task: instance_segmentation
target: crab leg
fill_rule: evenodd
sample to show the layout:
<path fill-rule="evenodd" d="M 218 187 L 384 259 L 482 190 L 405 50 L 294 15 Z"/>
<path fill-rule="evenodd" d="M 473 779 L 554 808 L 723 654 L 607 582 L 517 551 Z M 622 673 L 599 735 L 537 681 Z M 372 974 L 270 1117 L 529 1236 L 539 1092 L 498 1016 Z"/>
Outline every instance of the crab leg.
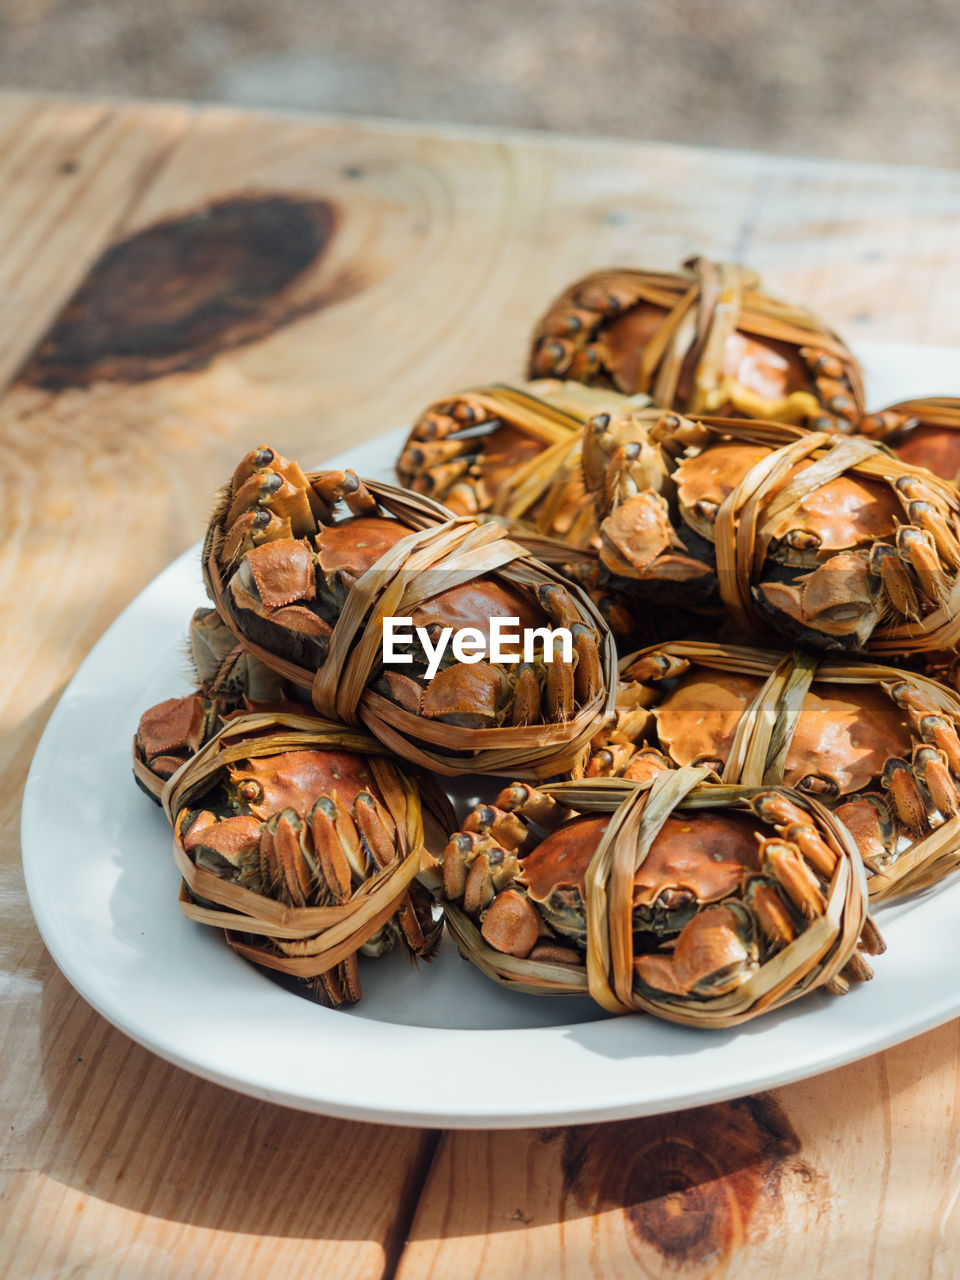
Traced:
<path fill-rule="evenodd" d="M 950 584 L 947 575 L 943 572 L 932 536 L 920 529 L 909 526 L 902 526 L 897 530 L 896 543 L 898 554 L 913 571 L 925 596 L 933 603 L 938 604 L 947 598 Z"/>
<path fill-rule="evenodd" d="M 773 877 L 783 889 L 792 903 L 806 919 L 811 920 L 823 915 L 826 909 L 826 901 L 818 881 L 797 844 L 783 839 L 764 839 L 759 836 L 761 864 L 765 872 Z"/>
<path fill-rule="evenodd" d="M 556 659 L 548 664 L 544 692 L 544 713 L 547 720 L 558 722 L 568 721 L 572 716 L 575 708 L 575 688 L 574 671 L 572 665 Z"/>
<path fill-rule="evenodd" d="M 289 520 L 295 538 L 316 533 L 317 519 L 311 502 L 312 494 L 302 473 L 297 466 L 292 480 L 274 468 L 254 471 L 238 486 L 231 489 L 232 497 L 223 524 L 229 530 L 246 513 L 257 510 L 265 510 L 282 520 Z"/>
<path fill-rule="evenodd" d="M 573 643 L 575 660 L 574 675 L 574 689 L 576 700 L 581 706 L 588 703 L 601 686 L 601 670 L 597 637 L 594 629 L 582 623 L 577 622 L 570 627 Z"/>
<path fill-rule="evenodd" d="M 471 812 L 463 824 L 462 830 L 467 833 L 488 836 L 507 850 L 518 853 L 533 842 L 531 834 L 516 812 L 511 812 L 486 804 L 478 804 Z"/>
<path fill-rule="evenodd" d="M 915 619 L 920 618 L 920 605 L 907 568 L 899 557 L 896 549 L 885 544 L 876 544 L 871 551 L 870 560 L 870 570 L 875 576 L 879 577 L 884 591 L 893 609 L 903 617 Z"/>
<path fill-rule="evenodd" d="M 552 798 L 529 784 L 521 782 L 514 782 L 500 792 L 494 802 L 495 807 L 506 812 L 517 813 L 521 817 L 552 829 L 564 820 L 565 813 L 562 807 Z"/>
<path fill-rule="evenodd" d="M 881 779 L 883 787 L 890 791 L 897 814 L 902 822 L 913 832 L 922 832 L 928 829 L 929 825 L 926 806 L 910 766 L 906 760 L 898 757 L 892 757 L 885 762 Z"/>
<path fill-rule="evenodd" d="M 354 805 L 354 815 L 359 832 L 377 867 L 385 867 L 396 858 L 396 826 L 390 814 L 369 792 L 359 792 Z"/>
<path fill-rule="evenodd" d="M 294 809 L 287 808 L 272 816 L 261 828 L 260 852 L 262 872 L 266 873 L 266 882 L 277 889 L 281 898 L 297 906 L 306 906 L 317 878 L 317 867 L 312 855 L 312 851 L 308 851 L 309 827 Z"/>
<path fill-rule="evenodd" d="M 798 847 L 803 855 L 824 879 L 829 880 L 833 875 L 837 862 L 837 856 L 819 835 L 806 812 L 783 795 L 776 792 L 763 792 L 753 798 L 750 803 L 753 810 L 761 820 L 774 826 L 779 836 Z"/>
<path fill-rule="evenodd" d="M 517 665 L 510 722 L 514 725 L 524 725 L 540 723 L 541 690 L 534 666 L 527 663 Z"/>
<path fill-rule="evenodd" d="M 951 570 L 960 569 L 960 544 L 942 514 L 929 501 L 920 500 L 909 503 L 908 514 L 911 524 L 918 527 L 932 538 L 941 563 Z M 897 482 L 898 487 L 902 484 L 902 480 Z"/>
<path fill-rule="evenodd" d="M 377 501 L 356 474 L 351 471 L 328 471 L 312 482 L 313 492 L 326 508 L 324 515 L 328 515 L 337 501 L 342 498 L 353 515 L 369 515 L 377 512 Z"/>
<path fill-rule="evenodd" d="M 948 818 L 960 814 L 960 799 L 944 753 L 929 745 L 917 745 L 914 749 L 912 759 L 913 772 L 926 788 L 936 808 Z"/>
<path fill-rule="evenodd" d="M 797 933 L 789 911 L 776 888 L 764 879 L 758 877 L 750 880 L 745 893 L 745 902 L 753 911 L 768 942 L 775 948 L 784 946 L 795 940 Z"/>
<path fill-rule="evenodd" d="M 925 742 L 937 748 L 942 754 L 951 772 L 960 777 L 960 738 L 953 723 L 943 715 L 932 714 L 920 718 L 918 727 Z"/>
<path fill-rule="evenodd" d="M 320 796 L 308 814 L 314 847 L 319 858 L 323 876 L 335 904 L 346 902 L 351 895 L 352 873 L 362 880 L 364 872 L 364 860 L 357 831 L 348 817 L 340 812 L 332 799 L 327 796 Z"/>

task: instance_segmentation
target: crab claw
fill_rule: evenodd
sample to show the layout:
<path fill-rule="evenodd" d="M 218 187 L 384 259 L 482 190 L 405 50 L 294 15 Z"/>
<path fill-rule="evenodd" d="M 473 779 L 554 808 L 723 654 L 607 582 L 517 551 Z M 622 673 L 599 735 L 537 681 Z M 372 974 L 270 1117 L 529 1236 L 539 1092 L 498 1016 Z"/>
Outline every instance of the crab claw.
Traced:
<path fill-rule="evenodd" d="M 491 947 L 502 953 L 520 957 L 527 957 L 536 945 L 541 933 L 541 923 L 537 912 L 524 895 L 513 889 L 507 889 L 497 895 L 484 916 L 481 926 L 481 934 Z"/>
<path fill-rule="evenodd" d="M 249 815 L 240 815 L 219 820 L 209 811 L 200 812 L 188 827 L 180 832 L 184 849 L 199 866 L 213 871 L 217 875 L 259 892 L 260 886 L 260 840 L 261 824 L 258 819 Z"/>
<path fill-rule="evenodd" d="M 622 679 L 638 681 L 643 684 L 654 683 L 669 679 L 677 678 L 685 673 L 690 667 L 690 661 L 661 652 L 654 652 L 643 655 L 621 672 Z"/>
<path fill-rule="evenodd" d="M 854 553 L 839 553 L 810 573 L 796 578 L 794 584 L 780 583 L 765 583 L 754 589 L 757 601 L 775 615 L 784 615 L 803 628 L 837 638 L 838 642 L 853 641 L 858 648 L 865 643 L 879 621 L 881 613 L 877 594 L 872 588 L 867 564 L 864 558 Z"/>
<path fill-rule="evenodd" d="M 497 724 L 507 686 L 506 677 L 498 667 L 482 662 L 470 665 L 459 663 L 439 671 L 430 682 L 422 696 L 421 713 L 426 717 L 469 728 L 488 727 Z"/>
<path fill-rule="evenodd" d="M 834 807 L 832 812 L 847 828 L 867 865 L 874 869 L 884 864 L 895 852 L 897 840 L 897 827 L 888 803 L 882 796 L 871 793 L 863 793 Z"/>
<path fill-rule="evenodd" d="M 601 525 L 601 558 L 613 574 L 633 578 L 663 579 L 672 582 L 684 582 L 712 578 L 712 568 L 691 556 L 671 525 L 667 502 L 655 492 L 644 492 L 623 502 Z"/>
<path fill-rule="evenodd" d="M 648 782 L 664 771 L 675 767 L 674 762 L 654 747 L 645 747 L 636 752 L 622 772 L 622 776 L 626 779 L 642 782 Z"/>
<path fill-rule="evenodd" d="M 277 610 L 296 602 L 313 600 L 316 596 L 316 579 L 315 558 L 303 540 L 284 539 L 264 544 L 248 551 L 229 583 L 229 589 L 236 608 L 247 609 L 267 619 Z"/>
<path fill-rule="evenodd" d="M 757 966 L 758 950 L 754 925 L 750 912 L 739 903 L 732 901 L 706 907 L 691 919 L 680 932 L 671 955 L 641 955 L 634 960 L 635 971 L 642 984 L 669 995 L 683 997 L 691 994 L 716 996 L 733 991 L 745 981 Z"/>
<path fill-rule="evenodd" d="M 183 697 L 164 700 L 144 712 L 140 719 L 137 734 L 137 744 L 151 772 L 162 778 L 168 778 L 212 736 L 220 723 L 217 705 L 198 693 Z"/>

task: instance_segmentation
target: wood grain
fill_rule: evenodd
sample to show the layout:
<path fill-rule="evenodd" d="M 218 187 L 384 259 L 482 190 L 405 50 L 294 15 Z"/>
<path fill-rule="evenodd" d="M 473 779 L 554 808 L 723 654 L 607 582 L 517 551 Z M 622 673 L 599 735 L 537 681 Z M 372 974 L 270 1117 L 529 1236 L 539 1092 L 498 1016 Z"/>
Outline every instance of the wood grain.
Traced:
<path fill-rule="evenodd" d="M 0 980 L 4 994 L 1 1016 L 0 1165 L 5 1193 L 0 1273 L 13 1276 L 390 1275 L 432 1150 L 426 1135 L 301 1117 L 196 1081 L 138 1049 L 89 1010 L 52 968 L 29 916 L 17 854 L 19 798 L 32 749 L 61 689 L 104 627 L 159 569 L 200 535 L 211 494 L 250 445 L 266 440 L 309 465 L 402 422 L 450 389 L 520 373 L 528 333 L 547 301 L 577 274 L 622 261 L 668 267 L 694 252 L 741 258 L 762 271 L 770 291 L 805 300 L 848 337 L 960 344 L 959 174 L 791 160 L 651 144 L 625 145 L 155 106 L 80 104 L 0 94 L 0 421 L 2 507 L 0 681 Z M 704 1115 L 578 1131 L 448 1136 L 422 1194 L 400 1275 L 801 1275 L 957 1274 L 957 1033 L 955 1025 L 851 1069 Z"/>
<path fill-rule="evenodd" d="M 399 1280 L 503 1280 L 519 1275 L 568 1280 L 646 1277 L 832 1280 L 954 1276 L 960 1267 L 960 1149 L 957 1130 L 960 1030 L 957 1023 L 856 1065 L 769 1094 L 665 1117 L 561 1130 L 447 1134 L 434 1161 L 398 1272 Z"/>

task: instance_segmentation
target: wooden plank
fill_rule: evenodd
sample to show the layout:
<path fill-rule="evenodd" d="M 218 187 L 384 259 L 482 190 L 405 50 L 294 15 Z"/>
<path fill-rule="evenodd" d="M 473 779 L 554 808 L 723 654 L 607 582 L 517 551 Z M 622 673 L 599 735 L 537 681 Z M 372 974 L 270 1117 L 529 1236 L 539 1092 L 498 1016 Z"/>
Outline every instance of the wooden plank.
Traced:
<path fill-rule="evenodd" d="M 960 1268 L 960 1144 L 957 1132 L 957 1100 L 960 1087 L 960 1027 L 955 1024 L 862 1063 L 768 1094 L 664 1117 L 559 1130 L 447 1134 L 432 1167 L 397 1274 L 399 1280 L 500 1280 L 519 1275 L 535 1280 L 639 1277 L 833 1280 L 955 1276 Z"/>
<path fill-rule="evenodd" d="M 154 1280 L 196 1275 L 225 1280 L 239 1276 L 378 1280 L 395 1254 L 433 1143 L 429 1132 L 356 1124 L 304 1114 L 247 1098 L 190 1076 L 127 1040 L 85 1005 L 45 957 L 21 970 L 4 996 L 3 1084 L 0 1088 L 4 1159 L 0 1169 L 0 1274 L 35 1280 L 81 1274 L 104 1280 L 145 1277 Z"/>

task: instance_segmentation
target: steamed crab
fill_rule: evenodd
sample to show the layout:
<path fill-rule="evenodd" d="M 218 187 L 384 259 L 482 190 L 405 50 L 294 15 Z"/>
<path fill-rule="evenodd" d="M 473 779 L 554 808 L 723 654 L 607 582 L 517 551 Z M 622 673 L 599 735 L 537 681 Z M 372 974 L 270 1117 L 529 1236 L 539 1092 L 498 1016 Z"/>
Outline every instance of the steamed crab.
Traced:
<path fill-rule="evenodd" d="M 308 476 L 265 446 L 244 457 L 224 495 L 205 547 L 205 567 L 216 601 L 235 632 L 255 648 L 258 656 L 309 689 L 331 653 L 335 628 L 346 611 L 354 628 L 363 621 L 351 597 L 361 581 L 375 593 L 400 568 L 418 561 L 406 548 L 419 530 L 444 527 L 445 510 L 386 486 L 377 486 L 383 502 L 351 472 L 323 472 Z M 411 613 L 413 629 L 423 628 L 433 647 L 454 629 L 472 627 L 487 633 L 491 618 L 512 618 L 536 639 L 531 659 L 507 664 L 489 662 L 486 648 L 473 663 L 457 661 L 448 646 L 434 675 L 428 676 L 428 653 L 416 641 L 409 662 L 378 663 L 379 646 L 370 649 L 370 685 L 381 698 L 417 718 L 469 729 L 566 723 L 600 698 L 604 685 L 600 655 L 599 617 L 546 571 L 485 573 L 469 567 L 472 555 L 447 572 L 442 567 L 428 575 L 405 571 L 418 596 Z M 467 523 L 451 532 L 456 538 L 475 528 L 480 563 L 490 562 L 487 546 L 503 533 Z M 569 628 L 573 642 L 570 658 L 554 648 L 553 628 Z M 402 517 L 409 505 L 428 514 L 415 523 Z M 523 553 L 505 542 L 500 563 Z"/>
<path fill-rule="evenodd" d="M 752 739 L 774 717 L 792 714 L 775 697 L 762 701 L 774 671 L 791 669 L 771 652 L 710 645 L 676 644 L 647 650 L 624 661 L 616 722 L 596 736 L 586 775 L 647 779 L 666 769 L 706 764 L 727 781 L 777 782 L 826 803 L 854 835 L 865 861 L 875 869 L 893 860 L 903 839 L 915 842 L 960 811 L 960 700 L 947 688 L 916 674 L 825 658 L 807 682 L 784 746 L 779 737 L 756 760 Z"/>
<path fill-rule="evenodd" d="M 715 807 L 677 807 L 663 822 L 633 876 L 631 902 L 635 990 L 674 997 L 714 997 L 737 990 L 765 961 L 793 942 L 826 908 L 826 893 L 840 856 L 809 813 L 781 789 L 751 789 L 748 800 L 735 808 L 718 796 Z M 552 795 L 518 783 L 502 791 L 493 805 L 477 805 L 443 854 L 443 895 L 478 923 L 484 941 L 497 952 L 534 961 L 583 966 L 588 942 L 587 873 L 614 820 L 610 813 L 572 813 Z M 869 976 L 859 958 L 853 962 L 847 976 Z"/>
<path fill-rule="evenodd" d="M 960 500 L 954 490 L 930 473 L 895 460 L 884 448 L 864 439 L 842 439 L 776 424 L 707 419 L 696 423 L 667 414 L 650 430 L 638 430 L 635 420 L 600 413 L 584 429 L 584 475 L 597 503 L 601 537 L 600 557 L 608 572 L 640 592 L 668 600 L 694 599 L 705 605 L 722 603 L 744 632 L 771 626 L 795 640 L 822 648 L 933 649 L 955 643 L 960 599 Z M 666 460 L 670 478 L 657 483 L 655 462 Z"/>
<path fill-rule="evenodd" d="M 850 431 L 863 412 L 862 381 L 858 364 L 844 343 L 809 312 L 779 302 L 759 293 L 759 277 L 743 268 L 697 258 L 685 263 L 683 273 L 664 273 L 625 269 L 596 272 L 568 288 L 552 305 L 537 326 L 529 362 L 529 377 L 569 377 L 590 384 L 613 387 L 626 394 L 647 393 L 660 405 L 690 413 L 717 413 L 800 424 L 816 430 Z"/>
<path fill-rule="evenodd" d="M 399 482 L 412 491 L 429 495 L 459 515 L 491 514 L 528 525 L 541 534 L 557 537 L 575 546 L 588 545 L 595 536 L 592 504 L 584 491 L 579 464 L 582 429 L 587 419 L 602 407 L 629 407 L 629 401 L 619 393 L 545 379 L 525 386 L 494 385 L 473 389 L 433 404 L 416 420 L 396 465 Z"/>
<path fill-rule="evenodd" d="M 175 836 L 190 861 L 224 881 L 295 908 L 339 906 L 349 902 L 354 892 L 400 856 L 397 826 L 388 809 L 367 756 L 337 749 L 304 749 L 231 760 L 221 783 L 175 816 Z M 361 945 L 362 953 L 377 956 L 401 942 L 414 955 L 430 958 L 439 940 L 440 924 L 433 919 L 430 894 L 414 881 L 394 914 Z M 313 988 L 320 999 L 334 1007 L 360 999 L 356 953 L 317 977 Z M 279 951 L 296 955 L 296 945 L 276 940 Z"/>

